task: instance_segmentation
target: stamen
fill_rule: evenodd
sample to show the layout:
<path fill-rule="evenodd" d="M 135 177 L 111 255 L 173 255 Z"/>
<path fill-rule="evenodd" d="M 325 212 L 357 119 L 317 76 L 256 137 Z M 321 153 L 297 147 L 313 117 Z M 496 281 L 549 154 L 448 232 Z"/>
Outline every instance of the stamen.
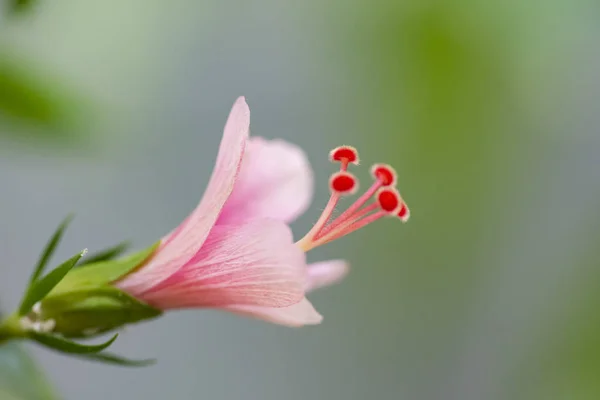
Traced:
<path fill-rule="evenodd" d="M 392 186 L 396 184 L 396 173 L 394 169 L 390 166 L 386 164 L 376 164 L 371 167 L 371 173 L 374 178 L 382 181 L 382 186 Z"/>
<path fill-rule="evenodd" d="M 323 229 L 323 234 L 324 234 L 351 218 L 356 211 L 360 209 L 382 186 L 388 186 L 396 180 L 396 175 L 394 170 L 390 166 L 383 164 L 374 164 L 371 169 L 372 174 L 376 180 L 371 187 L 344 212 L 339 217 L 334 220 L 330 226 Z"/>
<path fill-rule="evenodd" d="M 381 181 L 377 181 L 362 195 L 345 211 L 340 215 L 328 226 L 324 228 L 320 234 L 324 235 L 354 216 L 355 213 L 372 197 L 381 186 Z"/>
<path fill-rule="evenodd" d="M 385 188 L 380 190 L 377 194 L 377 202 L 365 207 L 351 215 L 348 219 L 340 223 L 336 221 L 326 228 L 322 230 L 322 234 L 317 236 L 315 246 L 321 245 L 337 239 L 355 231 L 379 219 L 384 216 L 396 215 L 396 212 L 401 219 L 400 213 L 406 214 L 408 209 L 403 202 L 398 190 Z M 369 213 L 378 209 L 379 207 L 380 211 L 372 214 Z"/>
<path fill-rule="evenodd" d="M 372 166 L 371 171 L 375 181 L 350 207 L 331 222 L 330 219 L 336 206 L 342 196 L 354 193 L 358 187 L 358 181 L 355 176 L 346 171 L 349 163 L 358 164 L 358 153 L 355 148 L 348 146 L 341 146 L 330 151 L 330 160 L 341 164 L 340 171 L 333 174 L 330 179 L 330 189 L 332 193 L 328 203 L 314 227 L 300 240 L 296 244 L 306 252 L 320 245 L 330 242 L 357 230 L 385 216 L 395 216 L 406 222 L 409 217 L 409 209 L 402 199 L 397 189 L 394 188 L 396 181 L 396 173 L 392 167 L 386 164 L 376 164 Z M 367 202 L 375 196 L 375 201 L 366 206 Z"/>
<path fill-rule="evenodd" d="M 351 174 L 347 172 L 342 171 L 332 174 L 330 180 L 330 188 L 332 192 L 342 194 L 342 195 L 353 194 L 358 188 L 358 182 L 356 178 Z"/>
<path fill-rule="evenodd" d="M 378 203 L 382 210 L 387 212 L 392 215 L 399 211 L 399 207 L 402 201 L 400 195 L 397 190 L 393 189 L 385 188 L 387 189 L 381 189 L 377 194 L 377 199 Z"/>
<path fill-rule="evenodd" d="M 319 240 L 326 236 L 330 235 L 332 231 L 337 230 L 342 224 L 347 225 L 348 223 L 355 222 L 358 220 L 379 209 L 379 205 L 376 203 L 372 203 L 369 205 L 364 207 L 353 214 L 341 222 L 339 217 L 334 220 L 333 222 L 322 229 L 314 237 L 315 240 Z"/>
<path fill-rule="evenodd" d="M 320 232 L 329 220 L 339 200 L 342 196 L 354 193 L 358 187 L 358 181 L 353 175 L 347 172 L 342 171 L 332 174 L 330 181 L 330 189 L 332 193 L 330 198 L 326 206 L 318 220 L 311 230 L 300 240 L 296 243 L 302 248 L 308 248 L 309 244 L 314 238 L 318 236 Z"/>
<path fill-rule="evenodd" d="M 299 240 L 296 244 L 305 251 L 307 251 L 311 248 L 310 244 L 313 240 L 319 233 L 319 231 L 323 228 L 330 218 L 341 195 L 339 193 L 333 192 L 324 210 L 318 220 L 313 227 L 303 238 Z"/>
<path fill-rule="evenodd" d="M 401 222 L 406 222 L 409 220 L 410 216 L 410 211 L 405 203 L 403 203 L 397 215 L 403 221 Z"/>
<path fill-rule="evenodd" d="M 349 163 L 357 165 L 359 164 L 359 158 L 357 150 L 351 146 L 340 146 L 330 151 L 330 159 L 333 163 L 336 161 L 342 163 L 341 170 L 346 171 Z"/>
<path fill-rule="evenodd" d="M 337 227 L 328 233 L 316 240 L 311 248 L 317 247 L 327 243 L 331 242 L 356 231 L 390 214 L 382 210 L 360 218 L 353 218 L 350 220 Z"/>

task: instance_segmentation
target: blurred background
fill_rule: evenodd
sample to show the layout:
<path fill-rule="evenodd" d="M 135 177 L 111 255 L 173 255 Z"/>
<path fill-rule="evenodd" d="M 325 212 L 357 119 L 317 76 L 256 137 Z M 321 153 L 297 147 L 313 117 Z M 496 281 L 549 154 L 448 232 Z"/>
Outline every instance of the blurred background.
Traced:
<path fill-rule="evenodd" d="M 310 296 L 325 319 L 322 326 L 293 330 L 211 311 L 183 311 L 127 330 L 114 345 L 117 352 L 136 358 L 157 357 L 157 366 L 129 370 L 77 360 L 26 345 L 46 377 L 42 377 L 16 346 L 3 349 L 0 399 L 48 399 L 47 380 L 57 399 L 334 399 L 505 400 L 534 399 L 583 400 L 600 398 L 600 137 L 600 5 L 592 0 L 473 1 L 395 0 L 303 0 L 46 1 L 4 0 L 0 22 L 0 302 L 5 313 L 17 305 L 33 264 L 50 234 L 69 211 L 78 214 L 57 254 L 57 261 L 85 247 L 95 251 L 129 238 L 142 249 L 177 225 L 195 206 L 208 179 L 226 116 L 236 96 L 245 95 L 252 110 L 252 134 L 292 141 L 306 149 L 317 178 L 316 198 L 310 210 L 293 227 L 298 237 L 308 230 L 327 201 L 328 149 L 343 143 L 359 147 L 364 167 L 356 173 L 366 181 L 370 162 L 389 162 L 398 169 L 401 190 L 413 213 L 408 225 L 386 219 L 310 255 L 311 260 L 345 257 L 353 267 L 346 282 Z"/>

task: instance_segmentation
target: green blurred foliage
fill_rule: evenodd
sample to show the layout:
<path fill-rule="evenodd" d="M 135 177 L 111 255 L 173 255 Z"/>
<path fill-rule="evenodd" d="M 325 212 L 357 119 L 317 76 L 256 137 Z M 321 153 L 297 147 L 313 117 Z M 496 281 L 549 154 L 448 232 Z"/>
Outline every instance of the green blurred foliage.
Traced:
<path fill-rule="evenodd" d="M 30 10 L 37 2 L 38 1 L 32 0 L 8 0 L 8 7 L 9 11 L 14 12 L 20 13 L 23 12 Z"/>
<path fill-rule="evenodd" d="M 33 361 L 20 345 L 14 342 L 0 346 L 0 398 L 4 400 L 52 400 L 57 398 L 46 380 Z"/>
<path fill-rule="evenodd" d="M 0 135 L 23 140 L 40 140 L 50 143 L 57 141 L 63 143 L 83 139 L 79 133 L 86 116 L 89 117 L 89 109 L 87 113 L 81 97 L 59 83 L 56 78 L 40 72 L 35 68 L 31 68 L 25 60 L 5 51 L 0 53 L 0 122 L 5 122 L 0 130 Z"/>
<path fill-rule="evenodd" d="M 362 73 L 369 73 L 368 86 L 362 90 L 367 95 L 361 105 L 369 117 L 363 129 L 368 129 L 376 139 L 360 145 L 368 152 L 384 152 L 378 156 L 397 165 L 401 173 L 401 186 L 417 222 L 403 229 L 411 231 L 404 239 L 422 249 L 425 242 L 439 251 L 423 254 L 419 252 L 413 262 L 429 265 L 448 291 L 453 284 L 472 286 L 463 279 L 481 268 L 470 261 L 483 229 L 496 221 L 487 219 L 489 191 L 503 183 L 499 181 L 490 181 L 496 162 L 490 155 L 490 145 L 500 151 L 506 144 L 502 133 L 520 129 L 519 113 L 515 106 L 508 79 L 510 73 L 502 62 L 504 58 L 491 38 L 484 41 L 478 25 L 474 26 L 455 4 L 441 2 L 406 10 L 381 7 L 369 26 L 357 32 L 356 43 L 361 44 L 366 65 L 359 64 Z M 417 274 L 416 279 L 430 279 L 432 270 L 414 270 L 410 268 L 405 272 Z M 452 257 L 452 268 L 446 268 L 441 254 Z M 460 235 L 455 223 L 460 215 Z M 392 144 L 382 149 L 381 142 Z"/>
<path fill-rule="evenodd" d="M 369 272 L 360 277 L 361 291 L 370 286 L 369 303 L 373 310 L 384 304 L 400 304 L 398 311 L 387 317 L 396 330 L 389 333 L 417 346 L 398 345 L 407 359 L 417 360 L 406 373 L 407 387 L 424 376 L 443 387 L 442 379 L 451 379 L 467 393 L 481 382 L 458 382 L 459 376 L 448 378 L 470 348 L 477 349 L 478 344 L 465 345 L 475 315 L 490 306 L 481 285 L 495 274 L 500 276 L 511 267 L 502 263 L 519 257 L 507 245 L 511 237 L 532 229 L 520 216 L 532 213 L 532 198 L 543 210 L 548 180 L 536 167 L 560 147 L 561 134 L 553 131 L 576 112 L 568 100 L 570 55 L 585 45 L 579 41 L 582 24 L 595 9 L 590 2 L 507 2 L 441 1 L 356 1 L 349 3 L 336 2 L 326 20 L 335 22 L 335 47 L 344 49 L 343 58 L 351 76 L 342 110 L 361 110 L 348 120 L 348 132 L 369 132 L 358 146 L 374 162 L 374 155 L 395 165 L 400 172 L 400 187 L 411 209 L 411 221 L 398 232 L 397 226 L 372 231 L 369 254 L 378 254 L 376 261 L 359 252 L 351 257 L 360 265 L 381 265 L 379 274 Z M 485 350 L 511 358 L 511 369 L 503 375 L 485 377 L 502 388 L 485 398 L 590 400 L 600 398 L 600 321 L 597 314 L 600 303 L 597 268 L 600 255 L 594 243 L 600 240 L 600 221 L 590 221 L 590 226 L 579 226 L 574 242 L 564 241 L 553 249 L 567 254 L 578 240 L 586 238 L 583 254 L 568 258 L 565 267 L 578 269 L 590 264 L 591 276 L 579 280 L 591 283 L 565 295 L 565 310 L 548 310 L 551 328 L 529 334 L 537 339 L 525 355 L 513 348 Z M 537 247 L 539 239 L 529 239 L 520 250 L 534 260 L 544 258 Z M 504 326 L 491 308 L 488 321 L 522 338 L 515 326 Z M 411 388 L 427 399 L 435 389 Z M 531 299 L 535 298 L 538 288 L 531 286 Z M 523 271 L 538 267 L 522 265 Z M 508 287 L 506 298 L 513 296 Z M 337 57 L 340 50 L 330 50 Z M 536 233 L 543 239 L 546 232 Z"/>
<path fill-rule="evenodd" d="M 0 399 L 5 400 L 52 400 L 57 399 L 56 395 L 44 376 L 37 367 L 35 363 L 19 343 L 13 341 L 0 345 Z"/>
<path fill-rule="evenodd" d="M 512 393 L 513 398 L 525 399 L 590 400 L 598 399 L 600 395 L 600 380 L 598 379 L 600 371 L 600 314 L 597 307 L 600 302 L 600 274 L 597 261 L 600 257 L 600 251 L 593 242 L 588 244 L 592 254 L 586 254 L 587 266 L 580 275 L 581 284 L 576 292 L 569 293 L 565 300 L 568 305 L 565 309 L 556 311 L 563 317 L 545 329 L 541 329 L 535 344 L 531 350 L 535 357 L 530 357 L 515 373 L 513 378 L 516 383 L 511 386 L 520 393 Z M 600 231 L 596 230 L 590 236 L 590 242 L 600 236 Z"/>

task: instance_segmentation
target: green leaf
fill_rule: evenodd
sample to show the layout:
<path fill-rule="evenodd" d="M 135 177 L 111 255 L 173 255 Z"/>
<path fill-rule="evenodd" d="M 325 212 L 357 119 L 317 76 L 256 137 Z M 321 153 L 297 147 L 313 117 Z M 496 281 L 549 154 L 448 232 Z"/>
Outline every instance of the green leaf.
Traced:
<path fill-rule="evenodd" d="M 100 334 L 125 325 L 157 317 L 162 314 L 162 311 L 144 303 L 117 288 L 109 286 L 94 288 L 88 288 L 76 291 L 47 296 L 42 305 L 44 319 L 52 319 L 56 322 L 54 331 L 66 337 L 77 338 L 88 337 L 92 334 Z"/>
<path fill-rule="evenodd" d="M 86 257 L 84 261 L 78 264 L 77 267 L 100 262 L 113 260 L 124 253 L 130 246 L 130 242 L 122 242 L 122 243 Z"/>
<path fill-rule="evenodd" d="M 67 274 L 85 253 L 86 249 L 66 261 L 48 274 L 43 278 L 37 281 L 29 287 L 19 309 L 19 315 L 24 315 L 28 313 L 35 303 L 43 299 Z"/>
<path fill-rule="evenodd" d="M 131 360 L 115 354 L 103 352 L 103 353 L 80 355 L 76 356 L 87 360 L 121 366 L 128 367 L 143 367 L 152 365 L 156 363 L 156 359 L 135 360 Z"/>
<path fill-rule="evenodd" d="M 30 278 L 29 286 L 37 280 L 42 273 L 46 266 L 50 258 L 55 250 L 61 239 L 68 225 L 73 219 L 73 214 L 67 216 L 59 226 L 47 244 L 41 256 L 35 269 Z"/>
<path fill-rule="evenodd" d="M 118 333 L 112 336 L 107 342 L 97 345 L 86 345 L 67 340 L 54 335 L 34 332 L 29 332 L 28 336 L 37 342 L 47 347 L 64 353 L 75 354 L 84 354 L 97 353 L 109 347 L 118 337 Z"/>
<path fill-rule="evenodd" d="M 160 242 L 158 242 L 148 248 L 122 259 L 118 260 L 103 261 L 91 264 L 75 269 L 60 282 L 53 291 L 52 294 L 56 294 L 80 290 L 84 288 L 95 288 L 116 281 L 136 268 L 149 259 L 150 256 L 154 253 Z"/>

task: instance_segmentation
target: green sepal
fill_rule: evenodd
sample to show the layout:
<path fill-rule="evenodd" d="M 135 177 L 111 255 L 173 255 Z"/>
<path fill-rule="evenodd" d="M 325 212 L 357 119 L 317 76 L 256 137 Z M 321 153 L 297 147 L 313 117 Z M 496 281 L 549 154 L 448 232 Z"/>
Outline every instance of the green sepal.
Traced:
<path fill-rule="evenodd" d="M 35 341 L 47 347 L 60 352 L 71 354 L 86 354 L 97 353 L 109 347 L 117 338 L 118 334 L 113 335 L 108 341 L 97 345 L 87 345 L 74 342 L 55 335 L 35 332 L 30 332 L 27 336 Z"/>
<path fill-rule="evenodd" d="M 100 353 L 80 355 L 78 357 L 88 360 L 96 362 L 100 362 L 113 365 L 128 367 L 143 367 L 152 365 L 156 363 L 156 359 L 134 360 L 128 359 L 121 356 L 105 352 Z"/>
<path fill-rule="evenodd" d="M 104 286 L 93 288 L 85 288 L 70 292 L 49 295 L 42 303 L 42 316 L 43 320 L 52 319 L 56 322 L 54 330 L 65 337 L 76 338 L 88 337 L 116 329 L 124 325 L 154 318 L 162 314 L 162 311 L 147 304 L 112 286 Z"/>
<path fill-rule="evenodd" d="M 78 268 L 87 265 L 100 262 L 109 261 L 114 259 L 123 254 L 130 246 L 130 242 L 123 242 L 114 246 L 88 256 L 81 262 L 76 266 Z"/>
<path fill-rule="evenodd" d="M 121 278 L 134 270 L 151 257 L 161 242 L 158 242 L 143 250 L 122 259 L 97 262 L 83 266 L 74 270 L 61 281 L 54 289 L 51 294 L 55 295 L 76 290 L 80 290 L 86 288 L 94 288 L 104 286 Z"/>
<path fill-rule="evenodd" d="M 35 282 L 43 272 L 50 258 L 54 252 L 62 237 L 67 227 L 74 217 L 72 213 L 64 219 L 52 236 L 44 249 L 36 267 L 30 277 L 29 285 Z"/>
<path fill-rule="evenodd" d="M 32 283 L 28 288 L 19 308 L 19 315 L 21 316 L 26 315 L 30 311 L 34 304 L 41 300 L 57 286 L 85 253 L 87 251 L 84 250 L 66 261 L 42 278 Z"/>

